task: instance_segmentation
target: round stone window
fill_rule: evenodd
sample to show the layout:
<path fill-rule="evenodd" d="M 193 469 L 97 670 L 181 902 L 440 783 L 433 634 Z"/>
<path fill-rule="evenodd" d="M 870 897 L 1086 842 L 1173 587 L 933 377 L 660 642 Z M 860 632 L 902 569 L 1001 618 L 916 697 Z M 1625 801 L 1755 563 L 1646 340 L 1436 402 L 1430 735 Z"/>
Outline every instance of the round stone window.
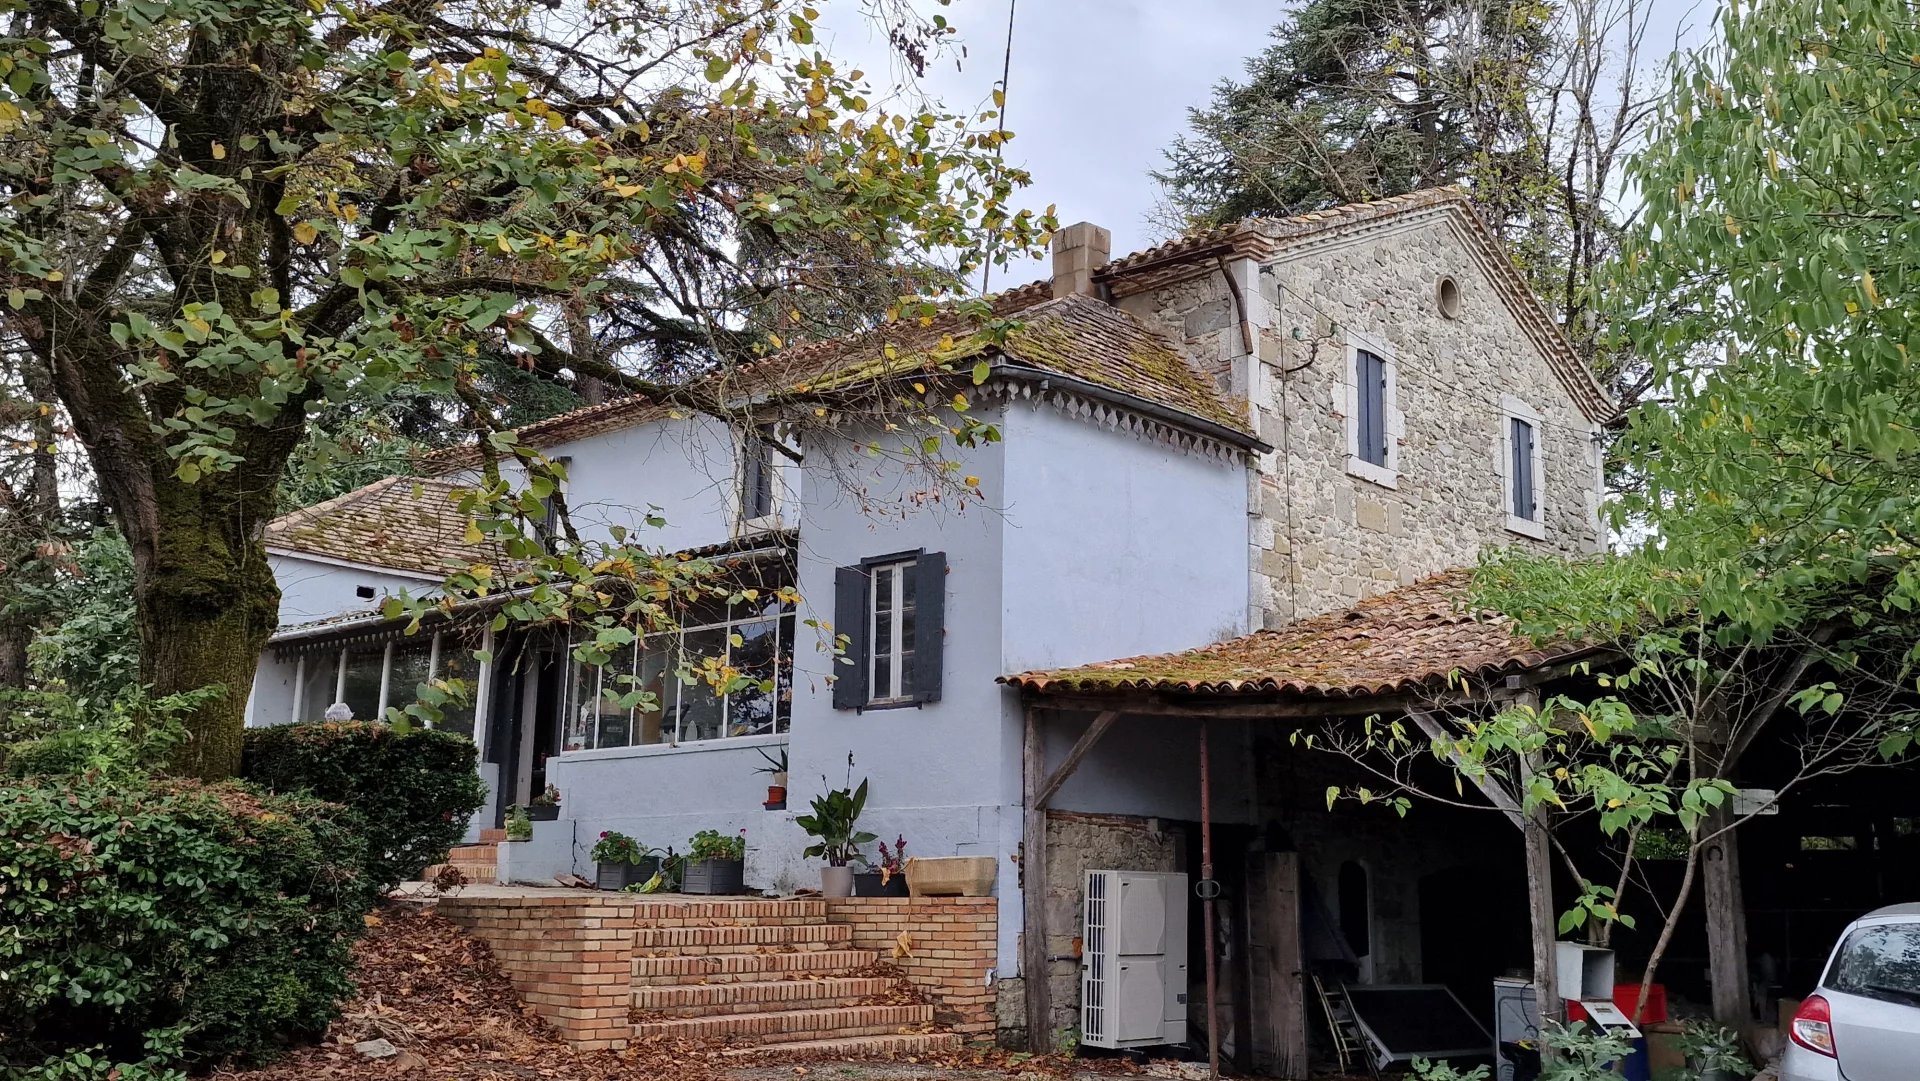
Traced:
<path fill-rule="evenodd" d="M 1458 318 L 1460 308 L 1460 292 L 1456 280 L 1450 276 L 1442 276 L 1438 282 L 1436 288 L 1436 303 L 1442 315 L 1450 319 Z"/>

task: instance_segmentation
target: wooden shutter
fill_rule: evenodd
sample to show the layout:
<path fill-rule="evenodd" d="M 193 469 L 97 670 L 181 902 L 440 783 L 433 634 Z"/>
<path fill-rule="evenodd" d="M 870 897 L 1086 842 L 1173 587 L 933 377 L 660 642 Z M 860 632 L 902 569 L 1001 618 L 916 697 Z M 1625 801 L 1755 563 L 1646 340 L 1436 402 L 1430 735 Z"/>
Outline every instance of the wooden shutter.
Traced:
<path fill-rule="evenodd" d="M 1384 360 L 1370 351 L 1360 350 L 1357 355 L 1355 376 L 1357 383 L 1359 443 L 1360 457 L 1369 463 L 1383 467 L 1387 464 L 1385 422 L 1385 396 L 1386 370 Z"/>
<path fill-rule="evenodd" d="M 1517 517 L 1533 521 L 1536 511 L 1535 479 L 1533 471 L 1534 430 L 1531 424 L 1518 418 L 1510 418 L 1510 435 L 1513 514 Z"/>
<path fill-rule="evenodd" d="M 941 698 L 944 642 L 944 610 L 947 570 L 945 553 L 925 553 L 919 556 L 913 568 L 916 606 L 914 632 L 913 699 L 917 702 L 935 702 Z"/>
<path fill-rule="evenodd" d="M 844 659 L 836 658 L 833 667 L 835 678 L 832 695 L 833 707 L 840 709 L 859 709 L 867 703 L 868 649 L 867 645 L 869 576 L 863 566 L 838 567 L 835 578 L 834 633 L 848 638 Z"/>

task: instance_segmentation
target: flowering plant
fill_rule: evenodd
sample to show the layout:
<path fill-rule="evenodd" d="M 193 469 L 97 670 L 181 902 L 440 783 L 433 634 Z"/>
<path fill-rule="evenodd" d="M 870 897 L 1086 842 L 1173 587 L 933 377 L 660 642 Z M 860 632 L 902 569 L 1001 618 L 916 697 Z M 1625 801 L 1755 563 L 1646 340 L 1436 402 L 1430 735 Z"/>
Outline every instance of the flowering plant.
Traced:
<path fill-rule="evenodd" d="M 905 853 L 906 842 L 903 835 L 898 835 L 895 846 L 890 850 L 884 841 L 879 842 L 878 847 L 880 858 L 876 869 L 880 872 L 883 885 L 890 881 L 892 876 L 903 873 L 906 858 Z"/>
<path fill-rule="evenodd" d="M 555 784 L 547 784 L 543 792 L 533 798 L 530 802 L 532 806 L 558 806 L 561 801 L 561 792 Z"/>
<path fill-rule="evenodd" d="M 651 852 L 634 839 L 618 831 L 603 831 L 591 853 L 591 858 L 598 863 L 639 864 Z"/>

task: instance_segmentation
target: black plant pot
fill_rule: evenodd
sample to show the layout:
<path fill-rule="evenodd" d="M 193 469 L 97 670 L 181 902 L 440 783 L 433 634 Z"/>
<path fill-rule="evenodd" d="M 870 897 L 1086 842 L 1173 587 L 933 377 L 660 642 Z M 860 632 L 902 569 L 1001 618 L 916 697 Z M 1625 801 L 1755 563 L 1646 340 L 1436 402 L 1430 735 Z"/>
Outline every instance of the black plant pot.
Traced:
<path fill-rule="evenodd" d="M 876 871 L 863 873 L 857 873 L 853 876 L 854 892 L 855 897 L 906 897 L 910 894 L 904 874 L 894 872 L 883 885 L 881 872 Z"/>
<path fill-rule="evenodd" d="M 730 895 L 744 893 L 744 860 L 707 859 L 703 860 L 688 860 L 684 867 L 680 892 L 689 894 Z"/>
<path fill-rule="evenodd" d="M 597 871 L 596 884 L 600 890 L 622 890 L 629 886 L 644 884 L 660 871 L 661 863 L 660 857 L 647 857 L 636 863 L 611 863 L 601 862 L 596 864 Z"/>
<path fill-rule="evenodd" d="M 533 821 L 557 821 L 560 809 L 558 805 L 532 805 L 527 808 L 529 819 Z"/>

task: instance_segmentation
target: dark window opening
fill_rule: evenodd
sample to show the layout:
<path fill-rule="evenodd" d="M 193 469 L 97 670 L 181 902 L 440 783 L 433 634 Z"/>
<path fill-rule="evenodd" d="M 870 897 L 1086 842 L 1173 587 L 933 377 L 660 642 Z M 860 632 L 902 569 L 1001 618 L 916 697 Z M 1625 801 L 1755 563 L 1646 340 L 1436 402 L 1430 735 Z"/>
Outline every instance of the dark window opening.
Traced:
<path fill-rule="evenodd" d="M 833 697 L 835 708 L 883 708 L 936 701 L 940 698 L 943 659 L 946 564 L 944 553 L 918 553 L 868 560 L 857 566 L 842 567 L 836 573 L 835 634 L 846 636 L 845 652 L 836 664 Z"/>
<path fill-rule="evenodd" d="M 741 478 L 741 516 L 744 521 L 770 516 L 775 510 L 774 486 L 775 476 L 774 451 L 769 430 L 748 434 L 743 441 L 743 458 Z"/>
<path fill-rule="evenodd" d="M 1344 862 L 1339 870 L 1338 885 L 1339 921 L 1342 933 L 1354 957 L 1363 959 L 1369 956 L 1371 911 L 1367 868 L 1356 862 Z"/>

